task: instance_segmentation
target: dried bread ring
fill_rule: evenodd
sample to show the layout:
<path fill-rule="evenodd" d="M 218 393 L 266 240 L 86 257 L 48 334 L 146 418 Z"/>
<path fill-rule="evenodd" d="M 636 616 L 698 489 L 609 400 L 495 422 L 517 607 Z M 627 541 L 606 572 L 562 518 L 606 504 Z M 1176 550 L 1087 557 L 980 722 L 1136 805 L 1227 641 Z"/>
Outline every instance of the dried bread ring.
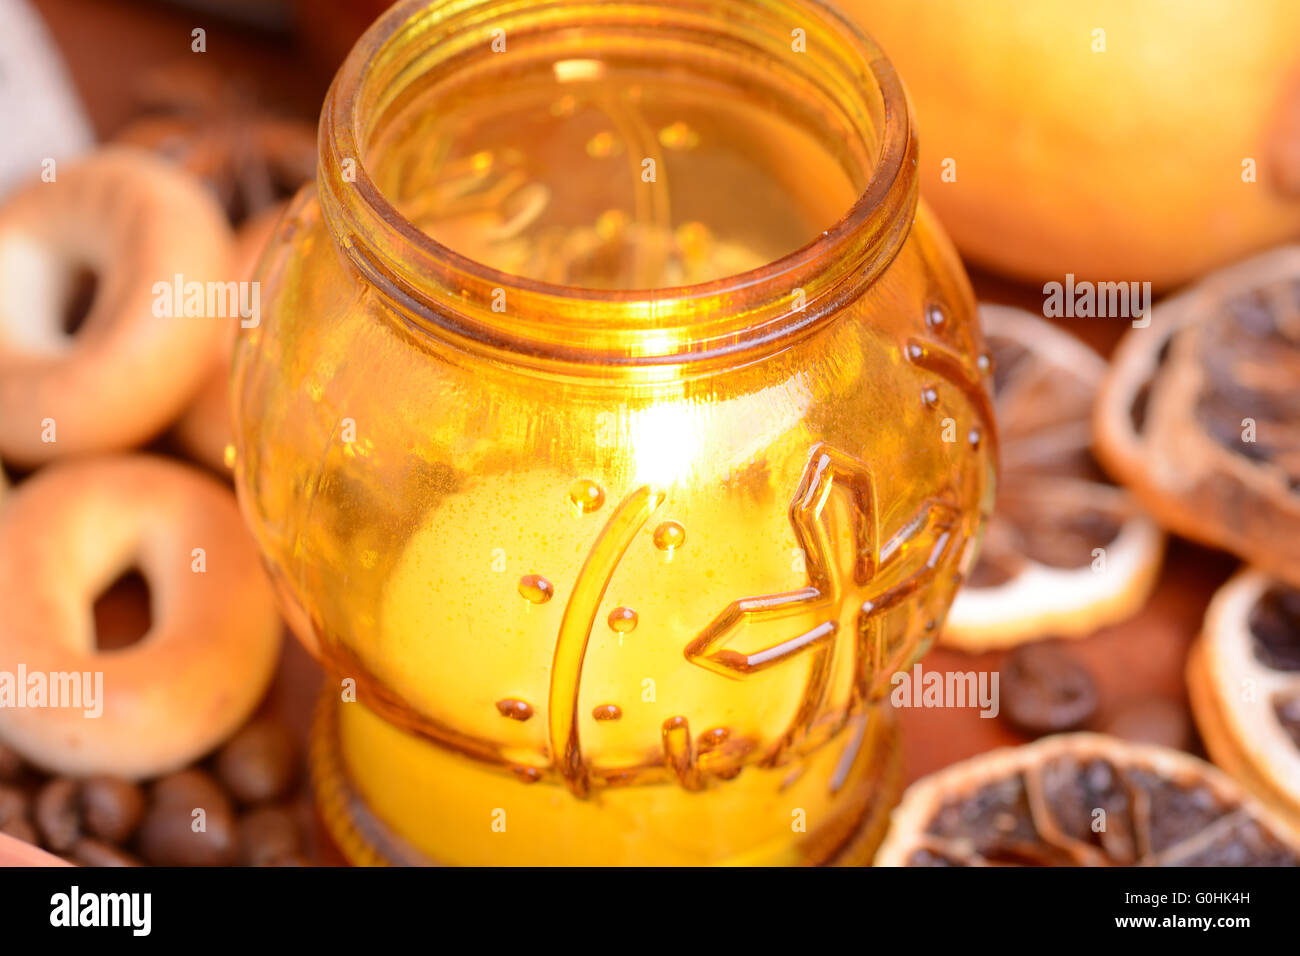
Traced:
<path fill-rule="evenodd" d="M 18 191 L 0 210 L 0 454 L 18 465 L 33 466 L 59 457 L 128 448 L 150 439 L 174 418 L 199 388 L 221 335 L 221 321 L 171 314 L 157 307 L 158 283 L 222 281 L 229 268 L 230 232 L 218 206 L 192 178 L 143 151 L 111 147 L 75 164 L 59 167 L 54 182 L 37 181 Z M 74 337 L 63 333 L 63 316 L 79 271 L 93 272 L 97 282 L 85 321 Z"/>
<path fill-rule="evenodd" d="M 135 779 L 169 772 L 208 752 L 242 724 L 262 698 L 276 668 L 281 631 L 273 597 L 231 491 L 213 478 L 193 468 L 151 456 L 134 455 L 64 461 L 43 470 L 13 490 L 0 509 L 0 675 L 46 675 L 46 706 L 0 706 L 0 738 L 31 762 L 53 772 L 79 776 L 106 773 Z M 105 653 L 96 650 L 92 607 L 99 592 L 134 565 L 150 584 L 153 625 L 138 643 Z M 102 694 L 97 702 L 81 687 L 74 702 L 70 685 L 56 702 L 49 675 L 102 675 Z"/>

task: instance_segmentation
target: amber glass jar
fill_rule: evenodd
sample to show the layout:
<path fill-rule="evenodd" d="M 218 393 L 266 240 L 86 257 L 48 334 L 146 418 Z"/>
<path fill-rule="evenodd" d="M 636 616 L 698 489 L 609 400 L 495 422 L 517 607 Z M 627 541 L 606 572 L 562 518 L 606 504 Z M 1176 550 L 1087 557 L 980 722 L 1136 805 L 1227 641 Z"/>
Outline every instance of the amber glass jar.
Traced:
<path fill-rule="evenodd" d="M 262 322 L 242 335 L 233 371 L 238 492 L 293 627 L 330 672 L 315 731 L 312 771 L 325 820 L 354 862 L 585 863 L 853 862 L 868 859 L 896 788 L 897 750 L 884 698 L 891 674 L 927 649 L 967 568 L 993 491 L 994 435 L 971 293 L 955 253 L 916 198 L 916 146 L 901 85 L 879 50 L 836 15 L 808 0 L 643 0 L 611 3 L 457 0 L 395 6 L 357 43 L 322 109 L 318 184 L 299 195 L 262 264 Z"/>

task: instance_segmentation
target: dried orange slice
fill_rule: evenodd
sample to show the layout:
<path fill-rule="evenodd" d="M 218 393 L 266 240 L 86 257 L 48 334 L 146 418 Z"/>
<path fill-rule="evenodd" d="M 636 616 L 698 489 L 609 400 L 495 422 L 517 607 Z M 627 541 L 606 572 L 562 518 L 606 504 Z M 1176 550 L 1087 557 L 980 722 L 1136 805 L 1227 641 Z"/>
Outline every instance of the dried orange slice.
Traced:
<path fill-rule="evenodd" d="M 1082 636 L 1133 614 L 1145 602 L 1159 571 L 1164 539 L 1156 524 L 1139 512 L 1129 493 L 1107 482 L 1090 455 L 1093 397 L 1107 370 L 1104 360 L 1083 343 L 1040 318 L 1010 307 L 981 305 L 980 318 L 993 364 L 994 399 L 1001 444 L 1001 476 L 994 511 L 986 530 L 979 559 L 953 604 L 943 635 L 944 643 L 974 651 L 1017 644 L 1043 635 Z"/>
<path fill-rule="evenodd" d="M 1190 290 L 1155 306 L 1151 326 L 1127 332 L 1098 396 L 1094 422 L 1099 460 L 1168 528 L 1190 538 L 1232 552 L 1300 587 L 1300 368 L 1300 245 L 1279 249 L 1208 276 Z"/>
<path fill-rule="evenodd" d="M 1255 569 L 1238 573 L 1215 594 L 1207 612 L 1202 634 L 1188 662 L 1188 684 L 1194 714 L 1211 758 L 1300 828 L 1300 592 Z"/>
<path fill-rule="evenodd" d="M 996 750 L 946 768 L 911 785 L 893 815 L 890 830 L 876 857 L 875 865 L 918 866 L 1052 865 L 1134 865 L 1189 866 L 1300 865 L 1300 834 L 1216 768 L 1184 753 L 1163 747 L 1130 743 L 1104 735 L 1082 733 L 1047 737 L 1033 744 Z"/>

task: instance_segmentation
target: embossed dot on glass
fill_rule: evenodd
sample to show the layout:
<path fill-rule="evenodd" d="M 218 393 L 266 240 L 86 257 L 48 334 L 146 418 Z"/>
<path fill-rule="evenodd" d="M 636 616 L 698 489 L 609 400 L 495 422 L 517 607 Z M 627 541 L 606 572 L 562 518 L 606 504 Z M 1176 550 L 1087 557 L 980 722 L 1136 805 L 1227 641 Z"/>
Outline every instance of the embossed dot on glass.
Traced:
<path fill-rule="evenodd" d="M 299 194 L 262 263 L 263 321 L 240 335 L 233 376 L 239 494 L 292 626 L 329 670 L 311 748 L 314 786 L 328 828 L 353 862 L 655 864 L 861 862 L 869 859 L 898 787 L 898 748 L 886 700 L 892 673 L 911 664 L 934 639 L 992 500 L 996 446 L 971 292 L 956 256 L 917 197 L 916 144 L 900 82 L 875 45 L 825 8 L 805 0 L 660 0 L 618 3 L 466 1 L 395 6 L 364 36 L 339 72 L 323 110 L 318 183 Z"/>

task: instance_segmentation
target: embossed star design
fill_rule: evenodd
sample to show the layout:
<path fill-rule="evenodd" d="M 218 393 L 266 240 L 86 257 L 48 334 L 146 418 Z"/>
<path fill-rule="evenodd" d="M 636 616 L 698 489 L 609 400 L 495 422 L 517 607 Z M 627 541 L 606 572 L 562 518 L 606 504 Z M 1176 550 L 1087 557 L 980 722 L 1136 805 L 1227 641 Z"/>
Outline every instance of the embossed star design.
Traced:
<path fill-rule="evenodd" d="M 790 508 L 790 519 L 806 561 L 809 585 L 791 591 L 748 597 L 732 602 L 686 646 L 687 660 L 728 678 L 741 679 L 807 654 L 814 656 L 799 708 L 768 762 L 774 762 L 798 742 L 805 740 L 821 711 L 835 653 L 853 653 L 855 699 L 867 695 L 867 677 L 886 664 L 887 651 L 880 625 L 884 614 L 920 590 L 957 542 L 958 511 L 948 493 L 927 500 L 905 524 L 881 544 L 874 478 L 869 465 L 826 444 L 815 445 Z M 853 547 L 851 567 L 842 567 L 826 508 L 833 492 L 843 496 L 852 520 Z M 744 650 L 752 632 L 787 619 L 806 620 L 814 615 L 818 624 L 775 642 Z"/>

